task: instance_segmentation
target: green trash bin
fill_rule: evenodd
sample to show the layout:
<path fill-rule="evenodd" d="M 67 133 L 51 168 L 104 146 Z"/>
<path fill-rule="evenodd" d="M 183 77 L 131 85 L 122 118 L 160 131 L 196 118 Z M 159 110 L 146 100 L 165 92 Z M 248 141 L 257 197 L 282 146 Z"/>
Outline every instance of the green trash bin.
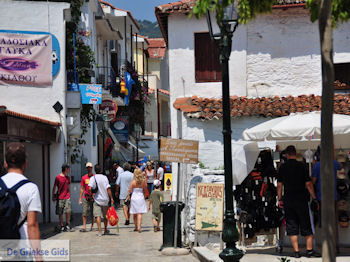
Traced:
<path fill-rule="evenodd" d="M 165 202 L 161 203 L 160 208 L 160 209 L 163 214 L 163 243 L 160 249 L 161 251 L 163 248 L 170 247 L 174 247 L 175 218 L 176 202 L 177 201 L 168 201 L 170 202 Z M 178 219 L 177 238 L 177 247 L 182 247 L 181 234 L 181 211 L 184 209 L 185 205 L 184 203 L 179 201 L 178 203 L 179 207 Z"/>

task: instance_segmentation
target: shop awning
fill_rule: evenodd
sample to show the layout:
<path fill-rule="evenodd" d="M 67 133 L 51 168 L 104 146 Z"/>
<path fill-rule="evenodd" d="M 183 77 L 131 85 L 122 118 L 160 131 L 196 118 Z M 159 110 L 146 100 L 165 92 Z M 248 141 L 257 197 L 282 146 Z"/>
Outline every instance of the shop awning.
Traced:
<path fill-rule="evenodd" d="M 20 113 L 9 110 L 4 106 L 0 106 L 0 140 L 16 140 L 33 142 L 46 143 L 56 142 L 58 140 L 60 133 L 60 123 L 47 120 L 41 118 Z"/>

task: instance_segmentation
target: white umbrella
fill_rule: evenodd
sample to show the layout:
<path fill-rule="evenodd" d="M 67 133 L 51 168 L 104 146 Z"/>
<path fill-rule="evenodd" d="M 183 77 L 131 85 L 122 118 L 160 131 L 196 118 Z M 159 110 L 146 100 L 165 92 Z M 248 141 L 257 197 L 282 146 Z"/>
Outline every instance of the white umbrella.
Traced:
<path fill-rule="evenodd" d="M 232 161 L 233 171 L 232 169 L 233 177 L 233 185 L 240 185 L 243 181 L 253 169 L 259 155 L 259 149 L 257 143 L 255 142 L 238 141 L 232 143 Z"/>
<path fill-rule="evenodd" d="M 276 118 L 265 122 L 249 129 L 246 129 L 243 133 L 244 140 L 254 141 L 269 140 L 289 140 L 307 138 L 311 138 L 315 139 L 320 138 L 321 132 L 321 114 L 318 110 L 317 112 L 297 113 L 291 114 L 288 116 Z M 350 134 L 350 116 L 337 114 L 333 114 L 333 131 L 334 135 L 339 135 Z"/>

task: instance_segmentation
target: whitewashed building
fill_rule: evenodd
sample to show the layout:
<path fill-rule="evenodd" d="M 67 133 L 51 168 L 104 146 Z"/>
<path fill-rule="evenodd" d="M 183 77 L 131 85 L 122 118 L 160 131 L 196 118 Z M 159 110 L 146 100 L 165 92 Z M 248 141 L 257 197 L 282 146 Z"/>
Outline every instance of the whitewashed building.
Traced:
<path fill-rule="evenodd" d="M 230 80 L 230 91 L 233 101 L 232 116 L 233 140 L 241 139 L 241 134 L 243 130 L 269 119 L 268 117 L 285 115 L 297 111 L 316 110 L 320 108 L 321 78 L 319 38 L 317 24 L 310 23 L 310 16 L 303 3 L 289 4 L 294 1 L 281 1 L 281 5 L 275 6 L 272 13 L 261 15 L 246 25 L 239 25 L 233 37 L 233 45 L 229 64 Z M 215 47 L 209 38 L 207 24 L 205 19 L 188 18 L 187 16 L 195 1 L 180 1 L 156 7 L 156 13 L 160 27 L 167 43 L 169 58 L 170 103 L 174 106 L 171 110 L 172 128 L 172 136 L 176 138 L 178 134 L 178 125 L 177 116 L 178 110 L 182 111 L 182 128 L 183 138 L 200 140 L 200 161 L 206 165 L 214 168 L 222 165 L 222 154 L 211 155 L 215 152 L 222 152 L 221 113 L 219 102 L 221 95 L 221 74 L 217 59 L 202 54 Z M 349 72 L 350 52 L 348 41 L 350 30 L 348 24 L 342 24 L 334 32 L 334 42 L 336 77 L 343 82 L 349 83 L 345 72 Z M 342 96 L 336 101 L 336 110 L 340 113 L 348 113 L 347 108 L 338 104 L 343 100 L 347 103 L 347 96 Z M 305 94 L 303 98 L 297 97 Z"/>
<path fill-rule="evenodd" d="M 320 110 L 321 80 L 321 63 L 318 24 L 310 22 L 310 15 L 305 6 L 305 1 L 281 0 L 273 8 L 271 13 L 259 15 L 252 21 L 245 25 L 239 25 L 233 37 L 232 50 L 229 63 L 232 127 L 232 138 L 236 140 L 242 139 L 242 131 L 275 117 L 287 115 L 293 112 L 314 111 Z M 194 139 L 199 141 L 199 161 L 209 168 L 218 168 L 223 166 L 221 87 L 221 73 L 217 50 L 209 36 L 206 18 L 197 19 L 188 15 L 195 4 L 195 0 L 183 0 L 156 7 L 156 15 L 163 35 L 167 44 L 169 60 L 169 78 L 171 113 L 172 138 Z M 350 97 L 348 93 L 350 89 L 350 48 L 349 44 L 350 32 L 349 23 L 338 25 L 334 32 L 334 55 L 336 83 L 335 113 L 349 114 Z M 340 242 L 345 244 L 348 237 L 348 230 L 343 230 L 340 235 Z M 173 164 L 174 183 L 176 184 L 177 167 Z"/>
<path fill-rule="evenodd" d="M 60 56 L 58 57 L 60 64 L 56 75 L 52 77 L 52 84 L 45 87 L 38 87 L 0 83 L 0 148 L 0 162 L 4 161 L 4 146 L 10 141 L 21 141 L 26 143 L 28 157 L 28 167 L 24 173 L 27 177 L 38 185 L 41 195 L 43 211 L 40 217 L 39 222 L 48 222 L 56 217 L 54 213 L 55 209 L 51 201 L 51 190 L 56 174 L 60 172 L 61 166 L 67 156 L 66 141 L 67 137 L 66 120 L 66 98 L 65 41 L 65 27 L 64 12 L 71 6 L 67 3 L 20 1 L 2 1 L 0 12 L 0 31 L 23 31 L 24 34 L 29 33 L 42 32 L 56 38 L 59 45 Z M 52 107 L 57 101 L 64 107 L 58 114 Z"/>

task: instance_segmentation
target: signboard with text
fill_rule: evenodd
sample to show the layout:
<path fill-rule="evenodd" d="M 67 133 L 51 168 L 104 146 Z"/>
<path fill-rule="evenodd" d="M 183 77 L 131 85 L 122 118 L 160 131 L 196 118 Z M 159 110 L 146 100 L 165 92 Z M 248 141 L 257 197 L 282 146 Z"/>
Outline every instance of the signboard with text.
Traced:
<path fill-rule="evenodd" d="M 168 162 L 172 162 L 192 164 L 198 164 L 198 151 L 199 145 L 198 141 L 178 139 L 161 138 L 160 143 L 160 161 Z"/>
<path fill-rule="evenodd" d="M 200 183 L 196 184 L 196 220 L 195 229 L 202 231 L 222 231 L 223 223 L 223 215 L 224 193 L 224 184 Z"/>
<path fill-rule="evenodd" d="M 172 173 L 165 173 L 164 176 L 164 190 L 167 191 L 171 191 L 172 189 Z"/>
<path fill-rule="evenodd" d="M 52 65 L 53 61 L 52 54 L 52 36 L 48 34 L 30 34 L 6 32 L 0 32 L 0 85 L 15 85 L 43 87 L 52 86 Z"/>
<path fill-rule="evenodd" d="M 94 84 L 79 84 L 79 87 L 81 95 L 82 104 L 101 104 L 102 102 L 102 85 Z"/>

